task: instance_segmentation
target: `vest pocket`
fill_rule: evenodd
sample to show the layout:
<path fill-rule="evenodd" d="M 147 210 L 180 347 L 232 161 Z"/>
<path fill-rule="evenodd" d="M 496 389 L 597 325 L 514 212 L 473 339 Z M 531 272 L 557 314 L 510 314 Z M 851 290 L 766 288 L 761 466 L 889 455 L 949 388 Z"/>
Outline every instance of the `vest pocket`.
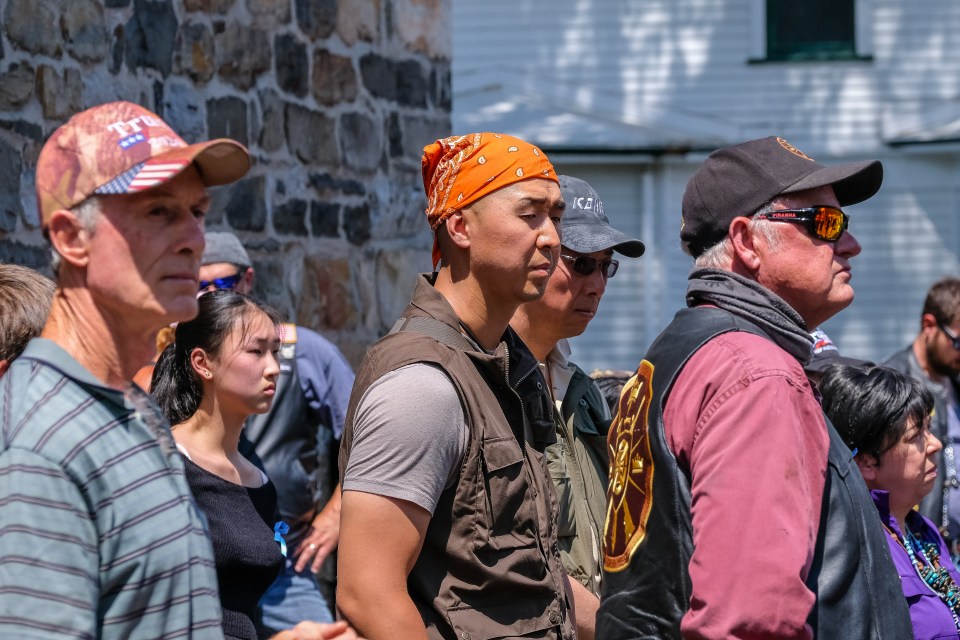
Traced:
<path fill-rule="evenodd" d="M 476 608 L 465 605 L 450 608 L 447 612 L 450 624 L 458 639 L 473 640 L 511 640 L 517 638 L 555 638 L 561 636 L 557 630 L 563 619 L 556 599 L 530 598 L 524 599 L 520 598 L 507 602 L 478 604 Z"/>
<path fill-rule="evenodd" d="M 483 476 L 483 486 L 480 494 L 485 503 L 483 508 L 486 518 L 485 544 L 494 549 L 506 549 L 533 545 L 536 539 L 534 497 L 529 491 L 529 486 L 524 467 L 524 456 L 516 439 L 512 435 L 482 440 L 481 453 Z"/>

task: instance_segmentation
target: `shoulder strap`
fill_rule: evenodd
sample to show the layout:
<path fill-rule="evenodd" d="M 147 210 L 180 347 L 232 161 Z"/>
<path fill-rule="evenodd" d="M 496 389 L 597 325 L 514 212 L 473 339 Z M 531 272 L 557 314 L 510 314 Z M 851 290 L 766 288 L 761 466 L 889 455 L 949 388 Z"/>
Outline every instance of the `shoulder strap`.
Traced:
<path fill-rule="evenodd" d="M 412 316 L 398 319 L 389 333 L 396 333 L 402 331 L 412 331 L 434 339 L 447 346 L 460 351 L 476 351 L 475 347 L 463 334 L 444 322 L 428 316 Z"/>

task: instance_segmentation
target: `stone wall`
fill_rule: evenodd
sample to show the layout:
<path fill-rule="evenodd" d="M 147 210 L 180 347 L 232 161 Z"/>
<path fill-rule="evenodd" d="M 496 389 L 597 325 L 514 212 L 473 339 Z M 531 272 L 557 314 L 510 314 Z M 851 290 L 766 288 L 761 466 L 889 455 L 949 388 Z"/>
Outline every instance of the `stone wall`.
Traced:
<path fill-rule="evenodd" d="M 47 250 L 39 229 L 33 184 L 36 157 L 45 138 L 74 112 L 98 103 L 119 99 L 135 101 L 159 113 L 189 141 L 225 135 L 249 145 L 256 166 L 240 184 L 214 189 L 208 229 L 235 231 L 248 246 L 256 268 L 256 293 L 302 325 L 317 329 L 335 341 L 355 365 L 368 345 L 389 328 L 407 300 L 416 272 L 428 269 L 431 236 L 425 222 L 419 159 L 422 146 L 450 132 L 450 0 L 0 0 L 0 260 L 30 265 L 49 273 Z"/>

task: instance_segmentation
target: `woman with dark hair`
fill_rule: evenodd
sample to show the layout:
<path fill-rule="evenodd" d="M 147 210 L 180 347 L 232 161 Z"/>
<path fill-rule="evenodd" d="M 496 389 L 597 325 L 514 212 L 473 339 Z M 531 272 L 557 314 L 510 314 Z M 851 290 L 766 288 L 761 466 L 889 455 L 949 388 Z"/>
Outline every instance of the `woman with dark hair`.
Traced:
<path fill-rule="evenodd" d="M 187 479 L 195 498 L 208 520 L 214 551 L 223 617 L 223 630 L 227 639 L 257 640 L 255 621 L 257 602 L 281 570 L 283 558 L 274 533 L 277 493 L 265 474 L 239 452 L 238 446 L 243 423 L 249 415 L 268 412 L 274 395 L 279 369 L 277 354 L 280 345 L 277 316 L 244 295 L 228 290 L 219 290 L 200 296 L 198 317 L 177 325 L 174 342 L 164 349 L 153 372 L 151 391 L 171 424 L 178 448 L 184 456 Z"/>
<path fill-rule="evenodd" d="M 934 402 L 932 394 L 916 381 L 887 367 L 836 365 L 827 369 L 819 385 L 824 411 L 849 447 L 879 511 L 894 563 L 898 570 L 917 639 L 960 638 L 960 574 L 951 561 L 948 549 L 934 524 L 913 509 L 932 488 L 938 472 L 935 457 L 943 445 L 928 429 Z"/>

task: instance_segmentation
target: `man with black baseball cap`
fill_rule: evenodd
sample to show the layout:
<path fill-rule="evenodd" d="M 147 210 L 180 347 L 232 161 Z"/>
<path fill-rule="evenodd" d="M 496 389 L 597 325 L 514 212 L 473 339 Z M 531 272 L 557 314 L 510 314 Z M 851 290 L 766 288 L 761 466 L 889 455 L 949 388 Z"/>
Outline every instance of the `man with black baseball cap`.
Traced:
<path fill-rule="evenodd" d="M 562 560 L 569 575 L 589 592 L 576 593 L 578 613 L 592 619 L 598 603 L 600 579 L 600 545 L 605 515 L 608 459 L 605 440 L 611 417 L 608 405 L 593 379 L 569 359 L 571 351 L 567 339 L 582 334 L 596 314 L 608 280 L 617 273 L 619 263 L 613 256 L 615 251 L 633 259 L 644 254 L 644 244 L 611 227 L 598 194 L 586 181 L 562 174 L 558 179 L 566 208 L 561 222 L 562 242 L 559 262 L 540 299 L 520 305 L 510 323 L 540 363 L 551 396 L 556 406 L 557 442 L 547 448 L 548 463 L 559 503 L 559 521 L 558 534 Z"/>
<path fill-rule="evenodd" d="M 841 439 L 825 419 L 803 369 L 813 354 L 810 332 L 852 302 L 850 260 L 861 250 L 840 207 L 861 202 L 878 192 L 883 172 L 878 161 L 823 167 L 781 138 L 769 137 L 714 151 L 690 180 L 683 198 L 681 241 L 697 262 L 689 277 L 687 305 L 655 341 L 624 390 L 609 438 L 611 472 L 604 546 L 604 583 L 596 635 L 605 638 L 903 638 L 912 636 L 909 615 L 869 493 Z"/>

